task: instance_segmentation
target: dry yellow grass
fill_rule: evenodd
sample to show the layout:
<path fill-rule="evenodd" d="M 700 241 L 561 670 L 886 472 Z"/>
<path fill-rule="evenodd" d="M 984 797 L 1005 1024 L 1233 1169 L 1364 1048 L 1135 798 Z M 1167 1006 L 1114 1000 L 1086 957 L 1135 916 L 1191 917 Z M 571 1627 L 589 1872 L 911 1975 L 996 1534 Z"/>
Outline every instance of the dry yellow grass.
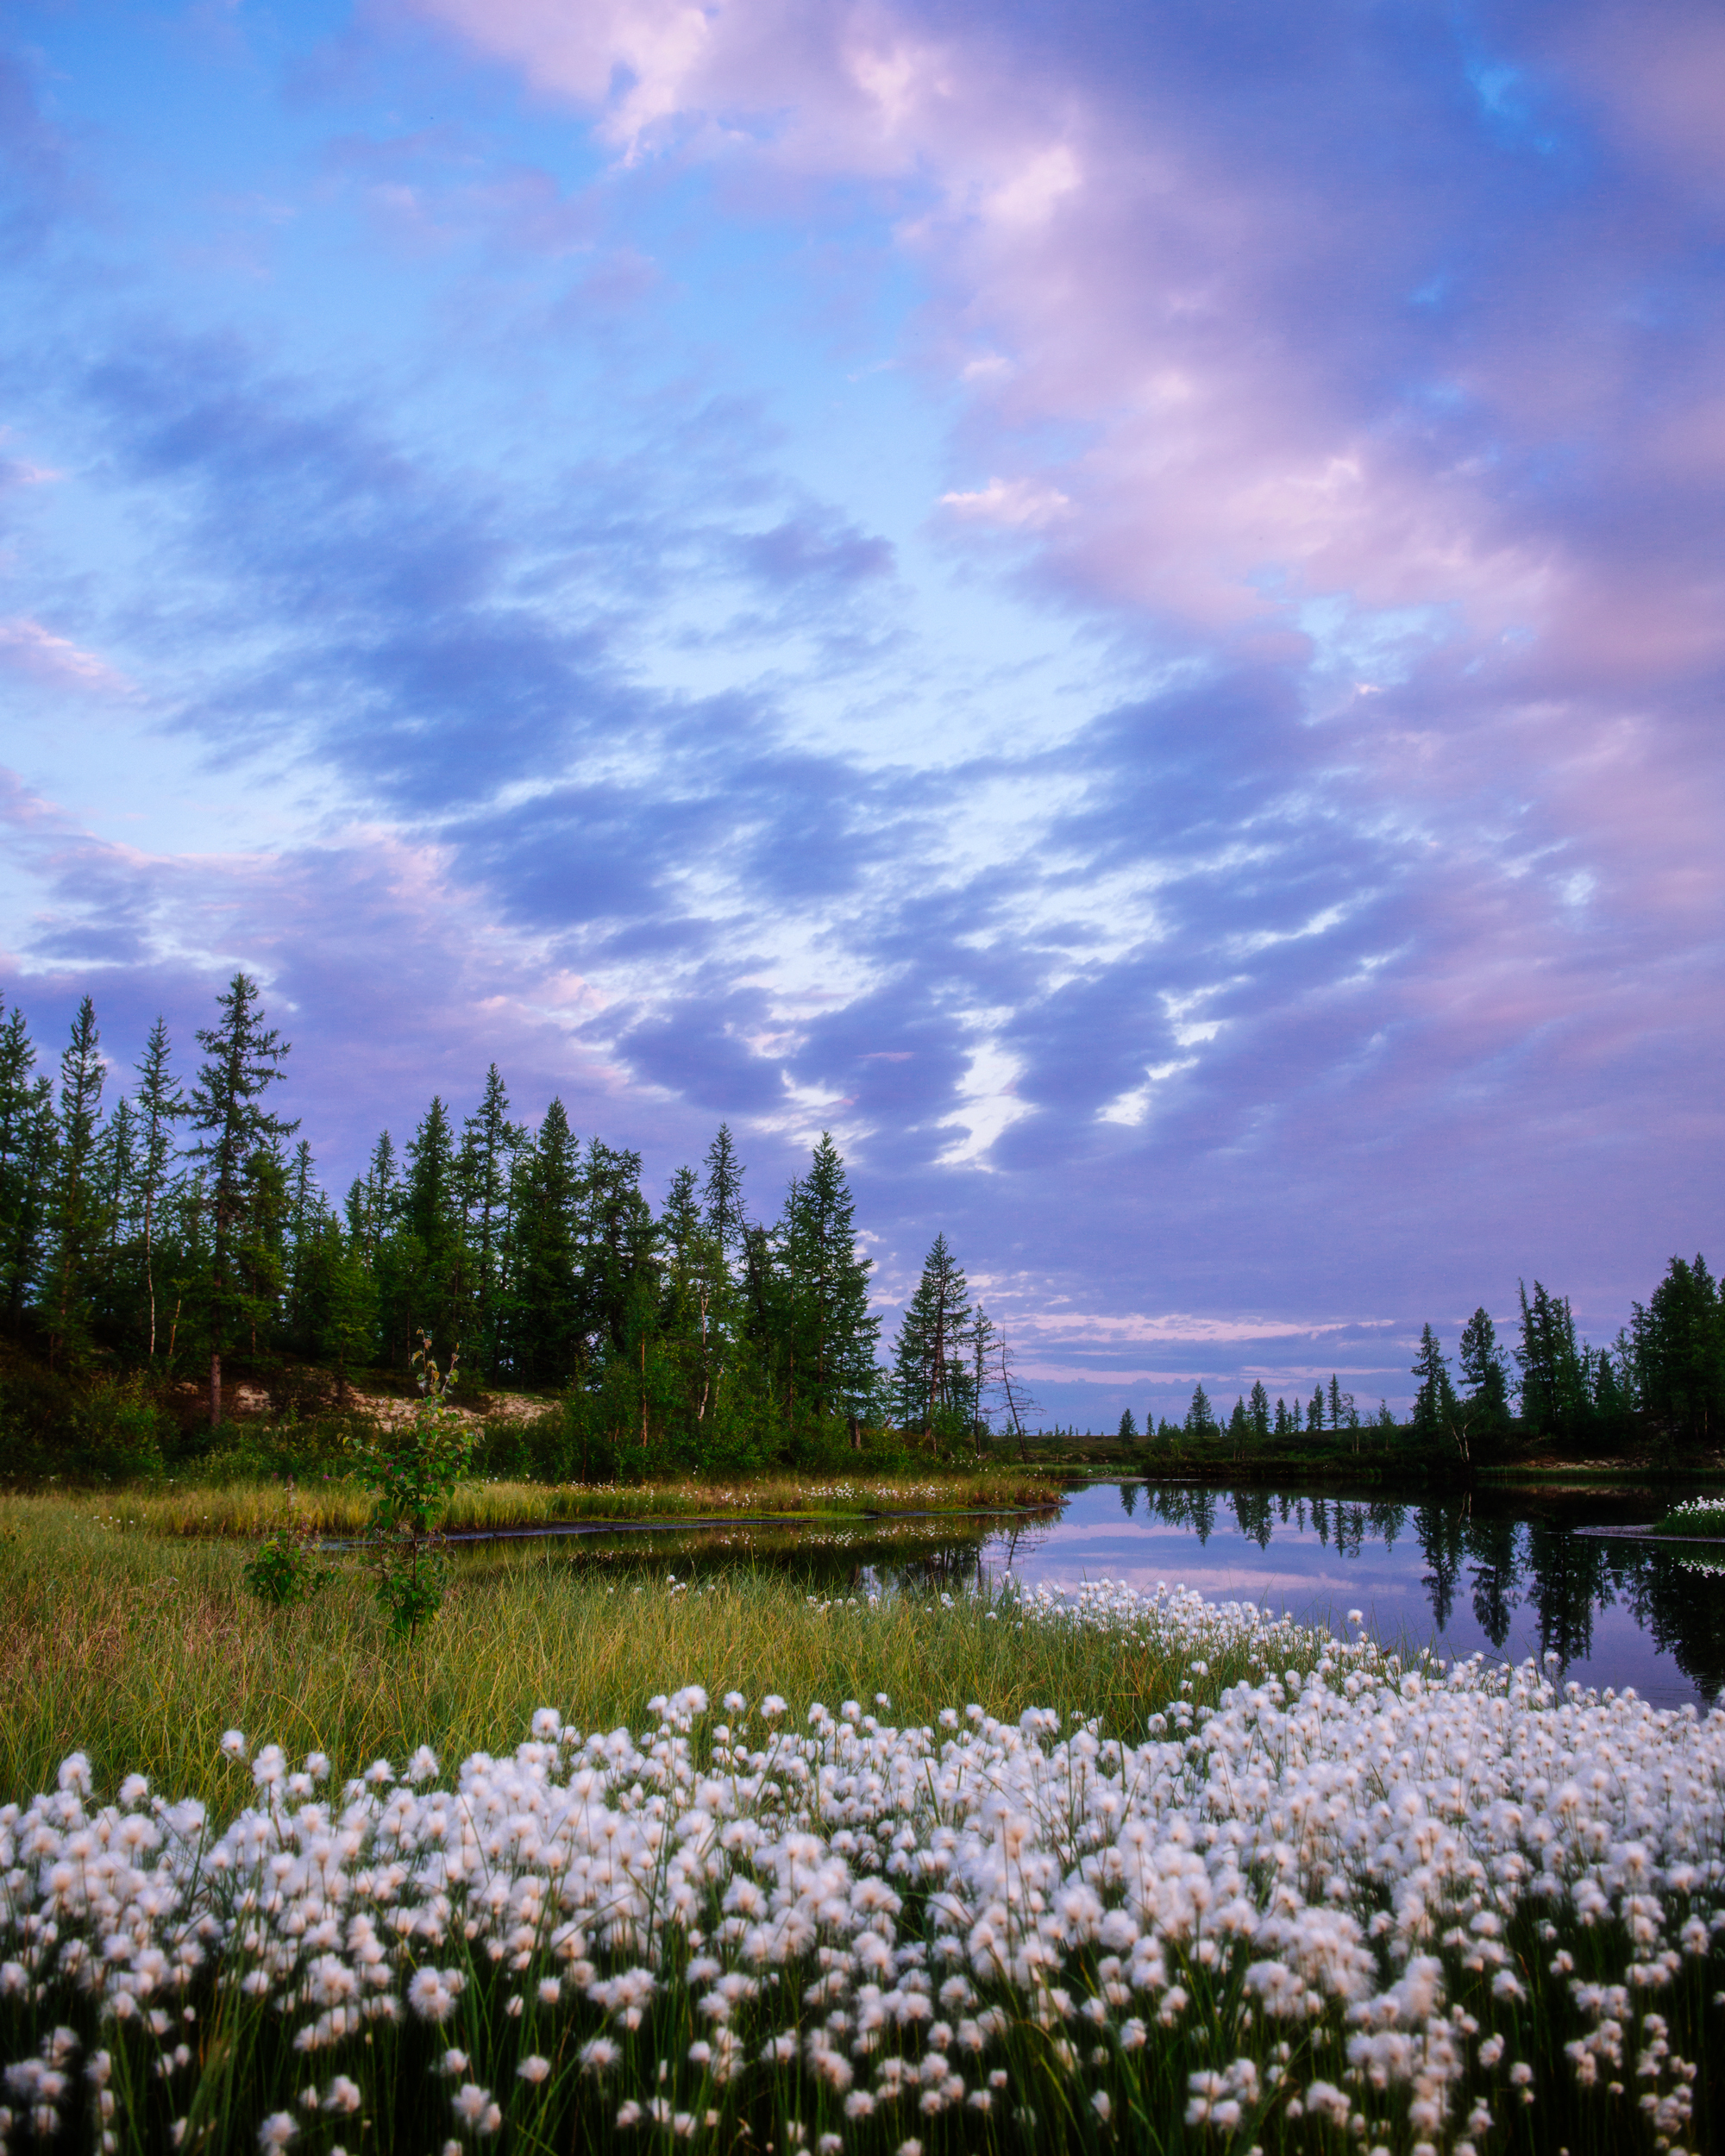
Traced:
<path fill-rule="evenodd" d="M 857 1516 L 1045 1507 L 1059 1503 L 1062 1488 L 1054 1479 L 1013 1470 L 992 1470 L 973 1474 L 881 1477 L 774 1476 L 735 1482 L 652 1482 L 636 1485 L 473 1481 L 457 1489 L 445 1524 L 452 1530 L 480 1530 L 578 1520 L 720 1518 L 780 1514 Z M 0 1498 L 0 1517 L 28 1520 L 32 1506 L 47 1505 L 117 1532 L 146 1531 L 163 1536 L 254 1539 L 292 1520 L 332 1535 L 358 1533 L 367 1521 L 371 1500 L 356 1482 L 331 1477 L 292 1486 L 273 1481 L 208 1486 L 191 1482 L 116 1491 Z"/>

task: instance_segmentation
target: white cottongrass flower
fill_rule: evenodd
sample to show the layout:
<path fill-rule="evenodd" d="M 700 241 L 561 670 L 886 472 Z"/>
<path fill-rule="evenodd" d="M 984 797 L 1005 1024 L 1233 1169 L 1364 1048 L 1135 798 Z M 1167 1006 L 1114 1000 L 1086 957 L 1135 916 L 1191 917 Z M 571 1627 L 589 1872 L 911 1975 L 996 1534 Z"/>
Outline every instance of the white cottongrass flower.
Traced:
<path fill-rule="evenodd" d="M 423 2019 L 439 2024 L 448 2019 L 466 1981 L 461 1971 L 424 1968 L 416 1971 L 408 1986 L 408 2003 Z"/>
<path fill-rule="evenodd" d="M 260 2150 L 266 2153 L 280 2150 L 297 2136 L 298 2130 L 298 2123 L 292 2115 L 285 2110 L 267 2115 L 259 2127 L 257 2138 Z"/>
<path fill-rule="evenodd" d="M 1725 1710 L 1702 1716 L 1556 1684 L 1538 1668 L 1399 1660 L 1363 1636 L 1335 1640 L 1256 1608 L 1095 1582 L 1075 1592 L 1020 1590 L 1001 1608 L 1018 1623 L 1114 1639 L 1236 1681 L 1164 1703 L 1133 1744 L 1038 1707 L 1004 1722 L 977 1704 L 904 1729 L 849 1701 L 797 1729 L 771 1695 L 757 1744 L 741 1726 L 708 1752 L 693 1733 L 708 1696 L 695 1685 L 660 1695 L 650 1727 L 587 1736 L 544 1720 L 512 1755 L 470 1757 L 440 1789 L 419 1758 L 319 1800 L 260 1750 L 252 1804 L 221 1823 L 194 1804 L 98 1806 L 77 1754 L 52 1795 L 0 1811 L 0 1996 L 73 2021 L 93 1997 L 122 2043 L 149 2042 L 171 2075 L 192 2059 L 176 2018 L 212 1973 L 281 2015 L 292 2055 L 358 2067 L 327 2081 L 321 2115 L 356 2109 L 376 2020 L 447 2023 L 476 1967 L 491 2005 L 555 2007 L 662 2040 L 664 2009 L 696 2025 L 620 2118 L 706 2133 L 775 2075 L 819 2084 L 850 2121 L 891 2120 L 1029 2105 L 1002 2065 L 1014 2026 L 1040 2019 L 1048 2055 L 1110 2127 L 1150 2046 L 1189 2046 L 1201 2002 L 1224 1981 L 1243 2008 L 1191 2077 L 1182 2102 L 1192 2125 L 1225 2137 L 1275 2101 L 1374 2146 L 1452 2147 L 1490 2128 L 1490 2105 L 1540 2094 L 1519 2048 L 1522 1994 L 1565 1998 L 1579 2030 L 1565 2065 L 1582 2089 L 1635 2084 L 1657 2137 L 1689 2147 L 1689 2068 L 1659 2012 L 1709 1957 L 1725 1906 Z M 500 2132 L 503 2109 L 477 2077 L 536 2078 L 537 2053 L 515 2066 L 511 2031 L 502 2059 L 443 2053 L 461 2133 Z M 67 2069 L 50 2039 L 3 2071 L 20 2130 L 58 2103 Z M 624 2054 L 612 2034 L 574 2044 L 581 2076 L 608 2074 Z M 265 2121 L 264 2155 L 292 2137 L 291 2112 Z M 111 2073 L 97 2092 L 118 2106 L 127 2084 Z"/>
<path fill-rule="evenodd" d="M 549 2076 L 551 2071 L 550 2061 L 542 2055 L 530 2054 L 518 2064 L 517 2071 L 518 2076 L 536 2086 L 543 2083 Z"/>
<path fill-rule="evenodd" d="M 247 1755 L 247 1744 L 243 1733 L 236 1728 L 230 1728 L 223 1734 L 218 1749 L 222 1755 L 231 1759 L 244 1759 Z"/>

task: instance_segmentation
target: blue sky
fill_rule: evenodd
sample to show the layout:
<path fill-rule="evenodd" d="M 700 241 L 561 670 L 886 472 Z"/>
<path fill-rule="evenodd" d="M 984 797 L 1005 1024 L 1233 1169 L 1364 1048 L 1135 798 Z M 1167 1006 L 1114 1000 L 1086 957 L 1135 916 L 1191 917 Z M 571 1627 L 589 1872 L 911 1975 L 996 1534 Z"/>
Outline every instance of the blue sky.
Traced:
<path fill-rule="evenodd" d="M 943 1226 L 1063 1420 L 1341 1374 L 1363 1401 L 1407 1398 L 1414 1340 L 1540 1276 L 1607 1338 L 1676 1251 L 1709 1248 L 1719 1192 L 1721 479 L 1722 30 L 1703 6 L 920 6 L 447 0 L 267 9 L 241 4 L 16 7 L 0 52 L 0 980 L 50 1046 L 87 988 L 121 1073 L 159 1008 L 184 1043 L 235 966 L 257 972 L 294 1044 L 295 1105 L 333 1188 L 385 1124 L 403 1138 L 435 1089 L 464 1110 L 495 1059 L 524 1117 L 561 1093 L 578 1125 L 642 1149 L 656 1188 L 728 1117 L 764 1213 L 821 1127 L 846 1150 L 888 1303 Z"/>

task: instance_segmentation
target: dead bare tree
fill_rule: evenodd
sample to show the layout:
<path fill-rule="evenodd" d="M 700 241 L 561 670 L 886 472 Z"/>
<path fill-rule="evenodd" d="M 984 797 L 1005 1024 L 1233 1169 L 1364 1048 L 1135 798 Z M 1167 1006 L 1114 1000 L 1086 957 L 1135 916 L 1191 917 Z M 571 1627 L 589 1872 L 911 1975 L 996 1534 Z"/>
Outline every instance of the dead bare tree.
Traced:
<path fill-rule="evenodd" d="M 1023 1420 L 1026 1414 L 1039 1413 L 1039 1406 L 1015 1373 L 1013 1351 L 1005 1332 L 997 1332 L 994 1345 L 999 1370 L 999 1383 L 1019 1444 L 1021 1460 L 1027 1463 L 1029 1458 Z"/>

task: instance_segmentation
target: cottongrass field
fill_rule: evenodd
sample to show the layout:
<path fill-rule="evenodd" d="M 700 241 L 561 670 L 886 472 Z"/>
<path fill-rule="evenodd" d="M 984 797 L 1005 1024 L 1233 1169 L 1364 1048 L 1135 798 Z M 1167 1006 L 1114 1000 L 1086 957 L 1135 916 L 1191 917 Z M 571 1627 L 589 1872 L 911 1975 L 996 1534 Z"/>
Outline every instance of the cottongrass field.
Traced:
<path fill-rule="evenodd" d="M 0 1820 L 0 2138 L 7 2147 L 338 2152 L 703 2147 L 913 2156 L 962 2148 L 1425 2151 L 1704 2149 L 1716 2145 L 1725 1895 L 1725 1719 L 1558 1686 L 1538 1670 L 1442 1664 L 1174 1591 L 807 1597 L 787 1577 L 588 1579 L 542 1563 L 493 1564 L 467 1575 L 426 1642 L 391 1653 L 348 1584 L 302 1609 L 265 1615 L 233 1600 L 236 1551 L 113 1535 L 78 1569 L 76 1530 L 26 1522 L 0 1550 L 6 1631 Z M 41 1742 L 87 1720 L 91 1738 L 47 1768 Z"/>

